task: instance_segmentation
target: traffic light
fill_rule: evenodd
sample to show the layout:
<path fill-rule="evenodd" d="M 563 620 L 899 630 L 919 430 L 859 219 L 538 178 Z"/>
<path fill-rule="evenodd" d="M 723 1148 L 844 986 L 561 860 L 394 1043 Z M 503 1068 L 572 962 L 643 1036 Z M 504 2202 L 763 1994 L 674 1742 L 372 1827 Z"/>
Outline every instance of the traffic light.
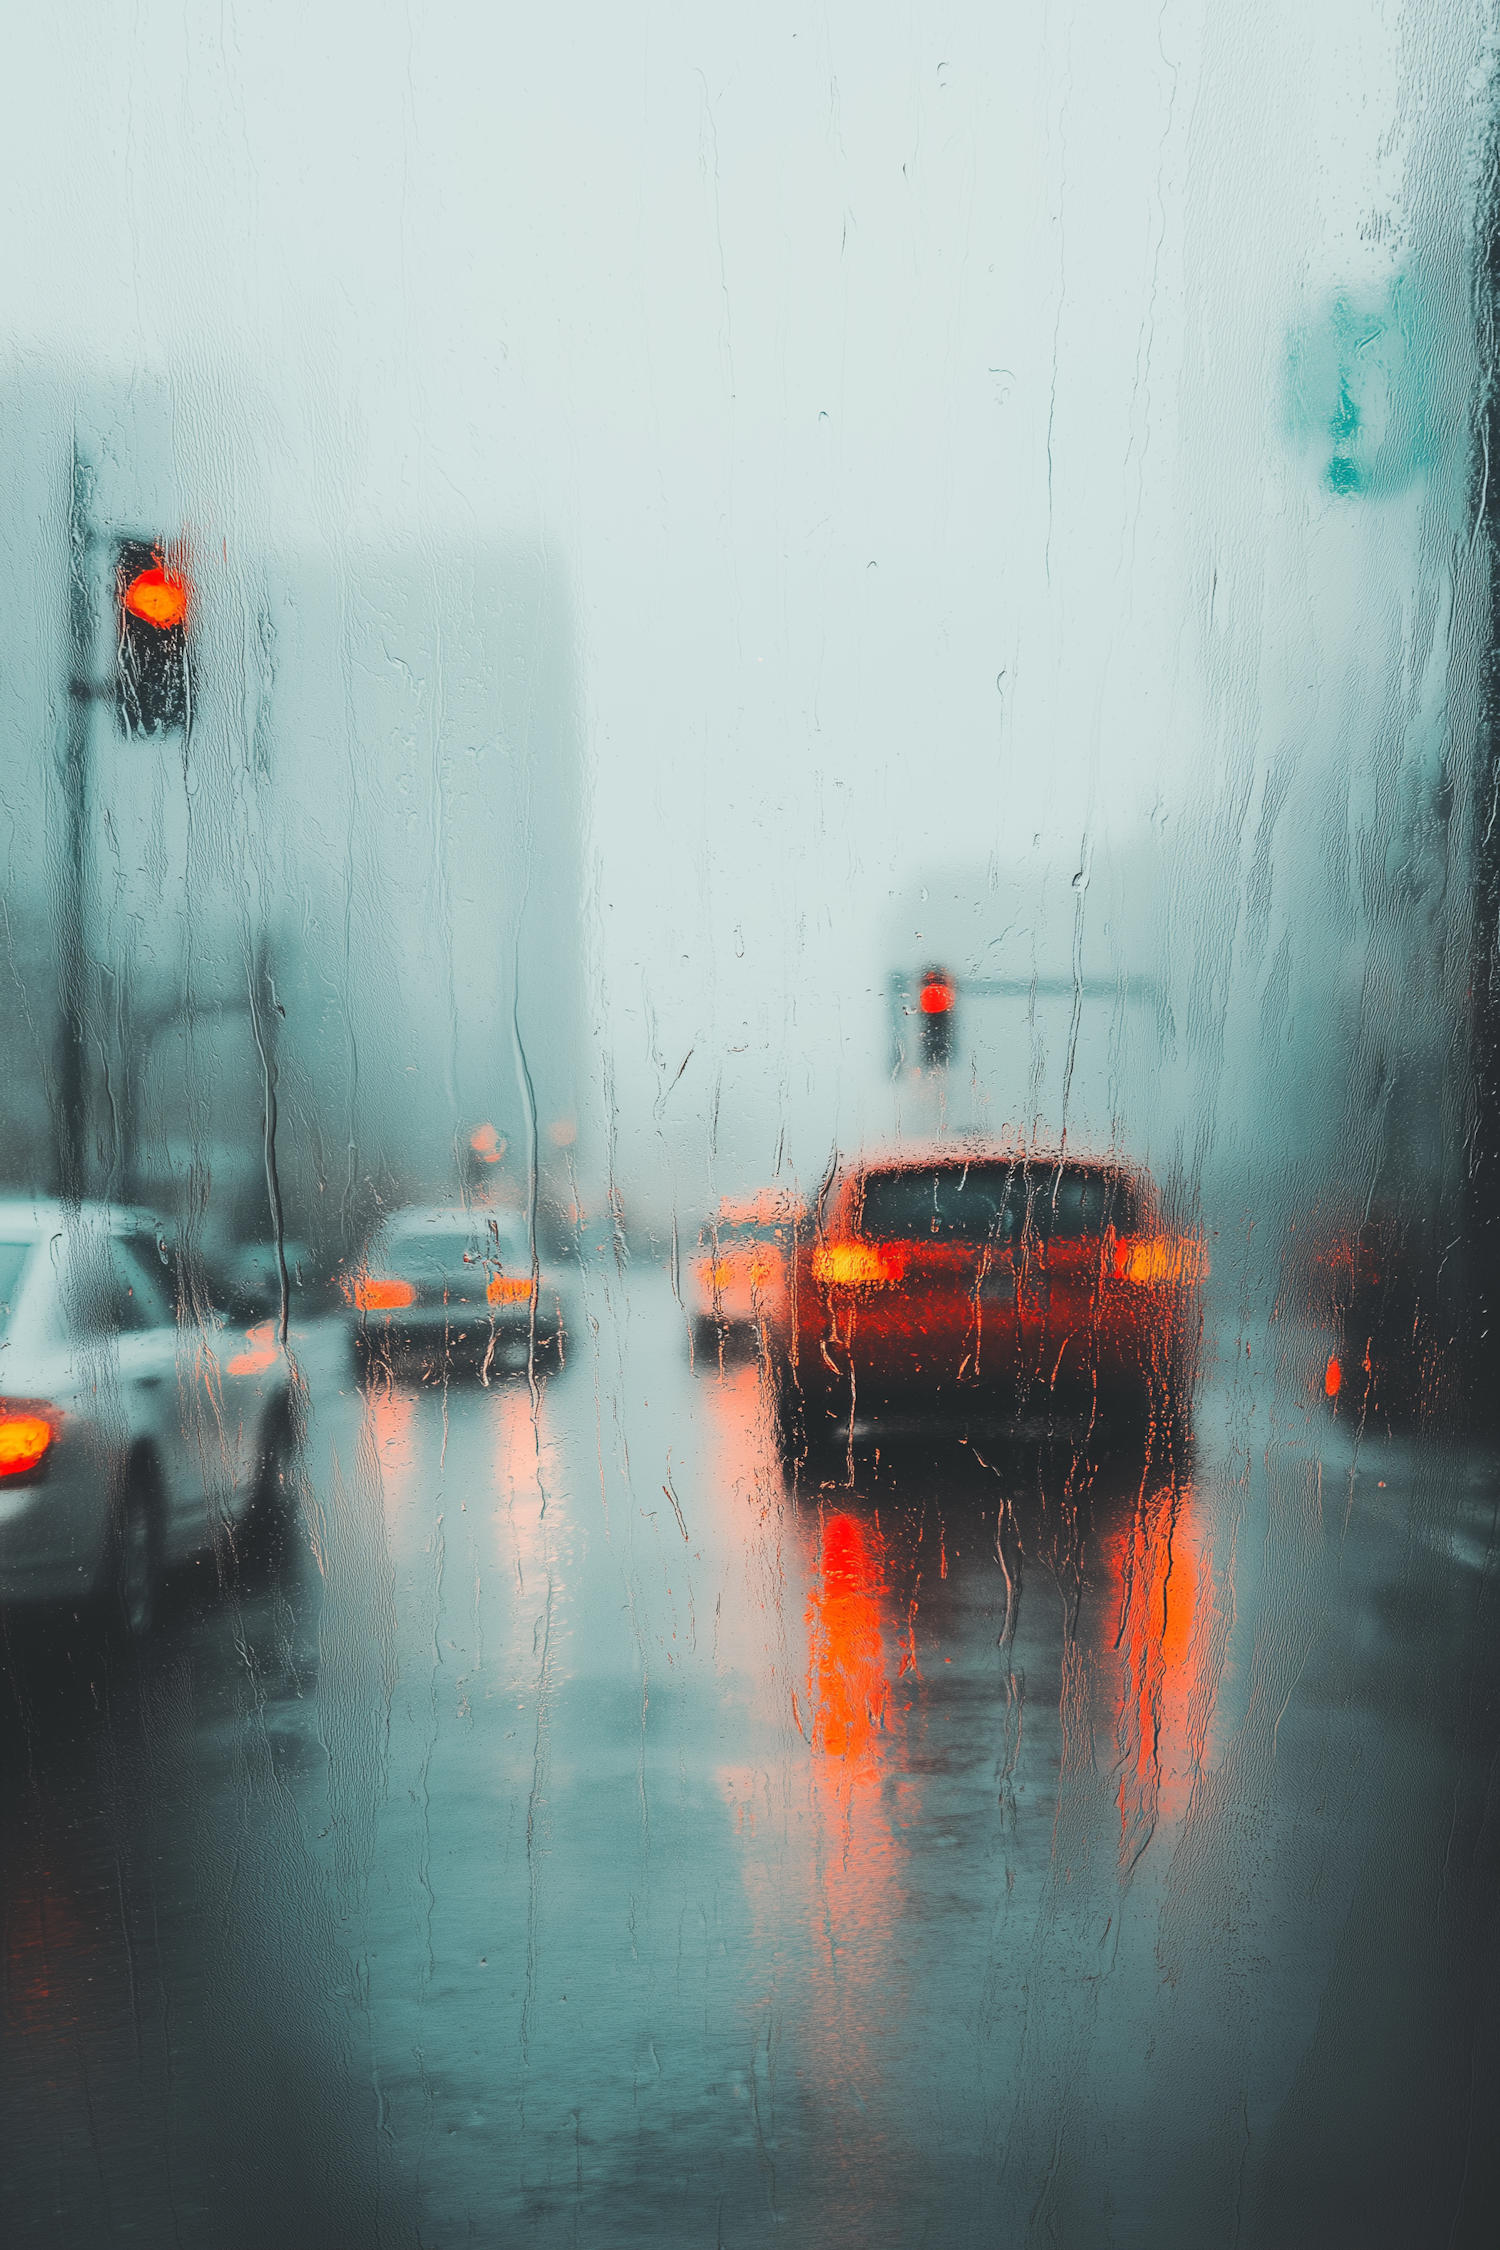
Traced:
<path fill-rule="evenodd" d="M 164 557 L 160 546 L 140 540 L 125 540 L 117 546 L 115 567 L 117 603 L 116 697 L 121 727 L 127 734 L 152 735 L 185 727 L 191 707 L 187 640 L 188 582 Z"/>
<path fill-rule="evenodd" d="M 933 966 L 924 971 L 918 995 L 920 1045 L 923 1066 L 927 1068 L 946 1067 L 951 1059 L 954 1040 L 957 987 L 954 978 L 944 969 Z"/>

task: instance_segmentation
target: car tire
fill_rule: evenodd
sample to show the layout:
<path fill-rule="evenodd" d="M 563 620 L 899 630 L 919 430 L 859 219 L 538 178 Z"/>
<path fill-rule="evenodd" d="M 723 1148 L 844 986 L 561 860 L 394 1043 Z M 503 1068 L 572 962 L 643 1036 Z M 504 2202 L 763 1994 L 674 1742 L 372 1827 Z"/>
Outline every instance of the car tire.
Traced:
<path fill-rule="evenodd" d="M 820 1463 L 836 1449 L 847 1449 L 849 1430 L 847 1395 L 842 1401 L 833 1383 L 800 1373 L 783 1353 L 773 1353 L 768 1360 L 771 1411 L 778 1452 L 784 1467 L 790 1471 Z"/>
<path fill-rule="evenodd" d="M 790 1471 L 806 1453 L 806 1438 L 801 1396 L 791 1364 L 780 1351 L 772 1351 L 767 1357 L 765 1364 L 766 1397 L 775 1449 L 783 1468 Z"/>
<path fill-rule="evenodd" d="M 143 1447 L 132 1457 L 115 1512 L 107 1554 L 103 1589 L 107 1621 L 127 1645 L 139 1645 L 148 1638 L 157 1620 L 160 1593 L 162 1496 L 160 1472 L 153 1454 Z"/>
<path fill-rule="evenodd" d="M 1165 1383 L 1144 1373 L 1138 1382 L 1101 1396 L 1096 1424 L 1106 1448 L 1130 1451 L 1146 1447 L 1157 1467 L 1183 1467 L 1191 1455 L 1191 1391 L 1187 1385 L 1175 1380 Z"/>
<path fill-rule="evenodd" d="M 538 1333 L 535 1342 L 533 1364 L 538 1374 L 553 1376 L 561 1373 L 565 1364 L 564 1339 L 560 1330 L 550 1329 Z"/>
<path fill-rule="evenodd" d="M 255 1479 L 245 1520 L 251 1553 L 257 1556 L 274 1557 L 283 1540 L 293 1503 L 292 1470 L 296 1451 L 290 1399 L 284 1392 L 267 1410 L 261 1426 Z"/>
<path fill-rule="evenodd" d="M 367 1392 L 373 1389 L 390 1390 L 397 1378 L 396 1362 L 389 1334 L 373 1334 L 361 1327 L 353 1330 L 350 1339 L 350 1361 L 356 1389 Z"/>

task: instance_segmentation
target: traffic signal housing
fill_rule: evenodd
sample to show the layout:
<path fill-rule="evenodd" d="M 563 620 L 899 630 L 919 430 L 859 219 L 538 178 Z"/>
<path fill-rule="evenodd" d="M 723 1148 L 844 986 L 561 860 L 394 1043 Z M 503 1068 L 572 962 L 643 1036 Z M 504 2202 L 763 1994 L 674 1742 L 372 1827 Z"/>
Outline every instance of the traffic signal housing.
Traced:
<path fill-rule="evenodd" d="M 932 966 L 923 973 L 918 995 L 919 1036 L 923 1068 L 945 1068 L 951 1060 L 956 1028 L 957 985 L 955 979 L 943 968 Z"/>
<path fill-rule="evenodd" d="M 116 699 L 121 728 L 129 735 L 151 736 L 186 727 L 191 708 L 187 629 L 190 590 L 186 579 L 165 557 L 159 544 L 133 539 L 119 542 L 115 564 L 117 621 Z"/>

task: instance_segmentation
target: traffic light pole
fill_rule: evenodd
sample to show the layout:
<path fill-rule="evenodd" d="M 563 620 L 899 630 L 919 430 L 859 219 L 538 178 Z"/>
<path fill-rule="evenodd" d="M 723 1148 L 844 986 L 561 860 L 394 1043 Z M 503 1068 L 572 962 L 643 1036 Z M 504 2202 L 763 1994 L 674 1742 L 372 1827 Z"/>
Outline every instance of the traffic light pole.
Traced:
<path fill-rule="evenodd" d="M 93 540 L 90 520 L 93 474 L 74 439 L 70 463 L 67 526 L 68 593 L 66 710 L 60 772 L 63 830 L 55 877 L 58 1008 L 54 1070 L 54 1188 L 63 1199 L 74 1202 L 85 1194 L 88 1178 L 87 988 L 88 794 L 93 691 L 90 681 L 93 629 L 88 567 Z"/>
<path fill-rule="evenodd" d="M 90 828 L 94 703 L 110 703 L 126 735 L 147 736 L 188 728 L 192 714 L 186 637 L 187 587 L 157 543 L 132 537 L 118 540 L 115 559 L 115 646 L 110 678 L 96 679 L 96 552 L 101 540 L 93 519 L 95 474 L 75 435 L 70 459 L 66 524 L 67 558 L 66 706 L 58 775 L 62 805 L 62 833 L 54 862 L 53 911 L 58 987 L 52 1094 L 54 1191 L 74 1202 L 88 1193 L 96 1169 L 90 1148 L 93 1124 L 88 1047 L 91 1011 L 89 932 L 92 858 Z M 124 1074 L 115 1110 L 111 1177 L 130 1192 L 137 1165 L 134 1095 L 128 1058 L 123 1058 Z"/>

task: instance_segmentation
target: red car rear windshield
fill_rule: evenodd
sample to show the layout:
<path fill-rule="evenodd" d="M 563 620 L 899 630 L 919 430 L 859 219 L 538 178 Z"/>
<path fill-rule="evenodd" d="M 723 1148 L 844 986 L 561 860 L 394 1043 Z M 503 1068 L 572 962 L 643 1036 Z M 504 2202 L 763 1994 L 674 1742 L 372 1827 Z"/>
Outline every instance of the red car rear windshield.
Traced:
<path fill-rule="evenodd" d="M 865 1175 L 859 1228 L 864 1237 L 879 1240 L 921 1240 L 1004 1241 L 1021 1234 L 1028 1222 L 1033 1233 L 1045 1239 L 1078 1240 L 1099 1237 L 1108 1223 L 1125 1233 L 1135 1224 L 1135 1205 L 1129 1187 L 1117 1174 L 1092 1168 L 972 1163 L 874 1172 Z"/>

